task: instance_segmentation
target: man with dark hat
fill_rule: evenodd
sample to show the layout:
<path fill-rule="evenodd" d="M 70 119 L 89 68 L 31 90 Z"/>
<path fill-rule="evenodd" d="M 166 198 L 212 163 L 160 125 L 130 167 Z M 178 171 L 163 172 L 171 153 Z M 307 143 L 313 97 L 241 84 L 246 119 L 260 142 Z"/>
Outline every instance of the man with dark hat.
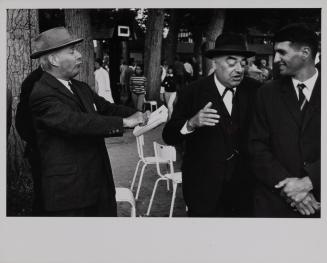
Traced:
<path fill-rule="evenodd" d="M 279 69 L 281 78 L 268 83 L 259 90 L 253 121 L 250 132 L 250 151 L 253 157 L 252 162 L 256 180 L 255 197 L 255 216 L 260 217 L 319 217 L 320 199 L 320 141 L 321 107 L 320 74 L 315 65 L 315 58 L 318 48 L 318 36 L 304 24 L 293 24 L 283 28 L 274 36 L 275 62 Z"/>
<path fill-rule="evenodd" d="M 93 92 L 87 84 L 73 79 L 79 73 L 82 61 L 82 56 L 74 46 L 84 40 L 73 38 L 64 27 L 49 29 L 36 37 L 31 58 L 40 58 L 40 62 L 44 71 L 40 80 L 36 83 L 30 96 L 30 100 L 38 150 L 40 154 L 42 194 L 45 211 L 48 216 L 116 216 L 115 188 L 110 164 L 104 138 L 112 136 L 122 136 L 125 127 L 133 127 L 146 121 L 147 116 L 130 108 L 116 105 L 107 101 Z"/>
<path fill-rule="evenodd" d="M 182 166 L 183 182 L 183 193 L 190 217 L 217 217 L 240 216 L 251 216 L 252 194 L 252 180 L 247 166 L 248 160 L 247 143 L 248 126 L 251 116 L 254 95 L 260 83 L 252 79 L 243 78 L 247 58 L 253 56 L 255 52 L 250 52 L 247 48 L 243 35 L 229 33 L 220 35 L 216 40 L 215 48 L 206 52 L 206 56 L 214 61 L 215 67 L 215 72 L 209 76 L 192 83 L 188 88 L 182 91 L 171 119 L 166 125 L 163 131 L 163 138 L 166 143 L 173 145 L 184 143 L 185 149 Z"/>

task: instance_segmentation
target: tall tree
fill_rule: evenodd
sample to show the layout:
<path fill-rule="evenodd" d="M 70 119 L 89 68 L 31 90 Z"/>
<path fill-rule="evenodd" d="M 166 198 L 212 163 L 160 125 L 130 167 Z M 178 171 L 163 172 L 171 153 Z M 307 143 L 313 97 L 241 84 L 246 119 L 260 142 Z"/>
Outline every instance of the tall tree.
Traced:
<path fill-rule="evenodd" d="M 169 24 L 169 30 L 168 34 L 166 38 L 163 42 L 163 57 L 167 62 L 170 65 L 172 65 L 175 59 L 175 57 L 177 49 L 178 39 L 178 35 L 181 24 L 182 23 L 185 12 L 183 9 L 172 9 L 168 10 L 168 11 L 170 15 Z"/>
<path fill-rule="evenodd" d="M 67 29 L 76 37 L 84 38 L 84 40 L 79 46 L 79 48 L 83 57 L 83 62 L 82 67 L 80 73 L 77 77 L 78 80 L 88 83 L 93 89 L 95 85 L 94 74 L 94 52 L 91 27 L 91 22 L 89 10 L 85 9 L 65 9 L 65 21 Z"/>
<path fill-rule="evenodd" d="M 16 213 L 20 213 L 20 211 L 13 211 L 12 204 L 13 199 L 18 198 L 23 195 L 17 194 L 17 191 L 25 191 L 27 186 L 31 186 L 24 183 L 29 180 L 27 175 L 28 165 L 26 161 L 23 157 L 24 144 L 17 132 L 14 120 L 16 115 L 16 111 L 19 98 L 21 84 L 28 74 L 37 67 L 37 62 L 30 59 L 31 49 L 31 40 L 38 34 L 38 15 L 37 10 L 29 9 L 8 9 L 7 12 L 7 92 L 11 93 L 8 97 L 13 99 L 8 102 L 7 107 L 12 109 L 12 121 L 7 120 L 8 124 L 11 124 L 7 142 L 7 202 L 7 214 Z"/>
<path fill-rule="evenodd" d="M 148 85 L 147 92 L 149 99 L 156 99 L 159 97 L 160 79 L 160 65 L 161 57 L 162 35 L 164 23 L 164 9 L 149 9 L 149 15 L 147 23 L 147 28 L 145 42 L 144 63 L 144 67 L 145 75 L 148 80 Z"/>
<path fill-rule="evenodd" d="M 206 40 L 204 49 L 206 50 L 214 48 L 216 39 L 223 31 L 224 24 L 225 18 L 225 10 L 223 9 L 214 9 L 211 18 L 210 22 L 206 31 L 205 32 L 205 38 Z M 205 63 L 204 62 L 202 66 L 204 76 L 205 75 L 207 75 L 212 65 L 212 61 L 208 59 L 204 59 Z"/>

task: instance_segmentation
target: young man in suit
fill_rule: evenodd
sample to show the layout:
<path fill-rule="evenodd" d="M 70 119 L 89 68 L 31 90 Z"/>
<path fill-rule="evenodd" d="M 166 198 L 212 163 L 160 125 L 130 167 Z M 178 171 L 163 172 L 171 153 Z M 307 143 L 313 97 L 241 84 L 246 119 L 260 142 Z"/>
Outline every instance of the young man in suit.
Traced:
<path fill-rule="evenodd" d="M 251 128 L 249 145 L 252 156 L 253 169 L 256 177 L 255 200 L 255 216 L 260 217 L 301 217 L 310 216 L 319 217 L 320 181 L 320 130 L 321 116 L 320 111 L 321 107 L 320 96 L 320 78 L 319 73 L 315 66 L 314 62 L 318 47 L 318 36 L 304 24 L 292 24 L 281 29 L 274 37 L 275 63 L 279 68 L 281 78 L 271 81 L 259 89 L 253 124 Z"/>
<path fill-rule="evenodd" d="M 248 51 L 245 40 L 241 34 L 222 34 L 216 39 L 215 48 L 207 51 L 206 56 L 215 62 L 215 72 L 209 76 L 192 83 L 182 91 L 178 100 L 171 119 L 166 125 L 163 131 L 163 139 L 167 144 L 176 145 L 183 143 L 185 152 L 182 165 L 183 183 L 183 195 L 188 208 L 188 214 L 192 217 L 216 217 L 239 216 L 251 216 L 252 194 L 252 180 L 247 166 L 248 160 L 248 155 L 246 147 L 248 127 L 251 116 L 253 101 L 256 91 L 260 83 L 252 79 L 244 78 L 244 72 L 248 57 L 254 56 L 254 52 Z"/>
<path fill-rule="evenodd" d="M 124 127 L 133 127 L 146 121 L 147 116 L 130 108 L 113 104 L 100 97 L 85 83 L 72 79 L 79 73 L 82 60 L 81 54 L 75 49 L 75 45 L 84 39 L 74 39 L 64 27 L 49 29 L 36 37 L 34 49 L 31 58 L 39 58 L 44 71 L 41 78 L 35 85 L 30 97 L 30 102 L 37 144 L 41 160 L 41 173 L 42 193 L 46 214 L 50 216 L 116 216 L 115 186 L 104 138 L 106 137 L 123 135 Z"/>

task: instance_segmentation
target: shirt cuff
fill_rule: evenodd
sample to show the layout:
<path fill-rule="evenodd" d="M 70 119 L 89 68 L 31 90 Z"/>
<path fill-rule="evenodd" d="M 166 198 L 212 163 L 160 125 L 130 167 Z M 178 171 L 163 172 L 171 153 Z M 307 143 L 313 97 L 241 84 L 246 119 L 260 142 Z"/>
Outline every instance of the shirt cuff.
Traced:
<path fill-rule="evenodd" d="M 194 130 L 191 131 L 187 129 L 187 120 L 184 125 L 180 131 L 182 135 L 183 134 L 184 135 L 192 133 Z"/>

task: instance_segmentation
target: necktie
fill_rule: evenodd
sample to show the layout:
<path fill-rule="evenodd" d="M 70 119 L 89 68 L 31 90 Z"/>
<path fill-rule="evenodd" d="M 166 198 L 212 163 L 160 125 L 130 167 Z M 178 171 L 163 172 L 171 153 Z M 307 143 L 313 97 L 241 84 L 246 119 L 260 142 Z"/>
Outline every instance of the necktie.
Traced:
<path fill-rule="evenodd" d="M 76 95 L 76 90 L 71 81 L 68 81 L 68 84 L 73 94 Z"/>
<path fill-rule="evenodd" d="M 232 92 L 232 99 L 234 96 L 234 92 L 235 94 L 234 87 L 226 87 L 222 95 L 222 99 L 224 99 L 225 96 L 228 91 Z"/>
<path fill-rule="evenodd" d="M 303 89 L 306 88 L 305 84 L 301 83 L 300 82 L 297 86 L 297 87 L 299 91 L 299 101 L 298 101 L 301 112 L 302 111 L 307 101 L 306 102 L 306 98 L 303 92 Z"/>

